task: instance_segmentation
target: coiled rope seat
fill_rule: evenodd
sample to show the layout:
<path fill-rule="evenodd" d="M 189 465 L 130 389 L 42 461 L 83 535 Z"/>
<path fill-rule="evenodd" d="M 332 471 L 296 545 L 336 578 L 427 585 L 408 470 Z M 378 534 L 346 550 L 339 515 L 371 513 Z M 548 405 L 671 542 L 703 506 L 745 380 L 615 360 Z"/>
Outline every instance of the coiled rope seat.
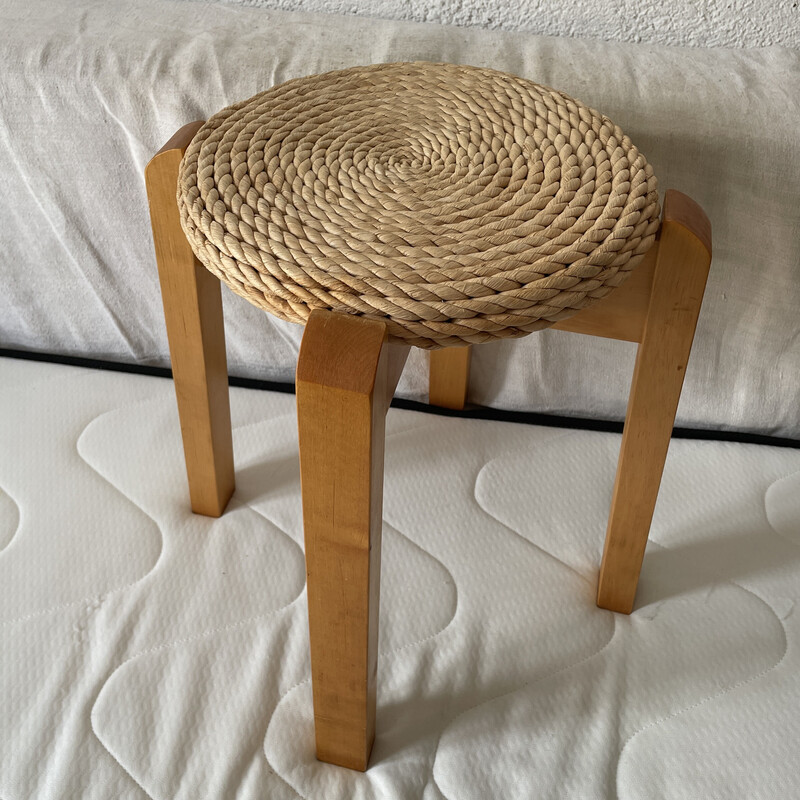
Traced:
<path fill-rule="evenodd" d="M 562 93 L 496 70 L 419 62 L 359 67 L 292 80 L 218 112 L 201 127 L 186 151 L 179 172 L 178 202 L 182 228 L 199 261 L 236 293 L 280 318 L 303 323 L 313 309 L 325 309 L 385 321 L 390 340 L 429 349 L 520 336 L 556 323 L 600 299 L 621 283 L 650 247 L 659 226 L 659 206 L 653 169 L 625 134 L 606 117 Z"/>

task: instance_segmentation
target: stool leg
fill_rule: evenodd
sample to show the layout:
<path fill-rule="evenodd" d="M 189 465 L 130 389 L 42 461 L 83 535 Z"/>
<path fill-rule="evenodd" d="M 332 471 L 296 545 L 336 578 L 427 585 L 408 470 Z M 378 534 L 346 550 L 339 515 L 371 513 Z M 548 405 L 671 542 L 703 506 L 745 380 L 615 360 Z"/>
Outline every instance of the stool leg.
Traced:
<path fill-rule="evenodd" d="M 429 404 L 441 407 L 458 410 L 464 409 L 468 387 L 471 352 L 471 346 L 467 345 L 463 347 L 450 347 L 430 351 L 429 396 Z"/>
<path fill-rule="evenodd" d="M 685 195 L 672 191 L 665 198 L 664 216 L 651 294 L 643 336 L 637 354 L 622 441 L 599 581 L 597 603 L 600 607 L 627 614 L 632 610 L 641 567 L 682 386 L 710 264 L 710 224 L 701 209 Z"/>
<path fill-rule="evenodd" d="M 323 311 L 313 311 L 307 322 L 299 355 L 296 381 L 312 675 L 317 759 L 361 771 L 366 769 L 375 733 L 376 684 L 385 415 L 409 348 L 389 346 L 384 323 Z"/>
<path fill-rule="evenodd" d="M 194 123 L 180 130 L 148 164 L 145 174 L 155 248 L 183 441 L 192 510 L 196 513 L 216 517 L 222 514 L 234 489 L 232 437 L 220 283 L 195 257 L 181 229 L 176 198 L 179 162 L 185 149 L 201 123 Z"/>

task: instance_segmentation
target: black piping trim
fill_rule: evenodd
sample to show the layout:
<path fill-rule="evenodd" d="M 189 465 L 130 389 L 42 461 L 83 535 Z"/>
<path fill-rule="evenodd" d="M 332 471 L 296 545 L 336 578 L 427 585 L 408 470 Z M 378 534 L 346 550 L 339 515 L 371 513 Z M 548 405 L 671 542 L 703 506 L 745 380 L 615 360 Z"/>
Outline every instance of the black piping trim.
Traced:
<path fill-rule="evenodd" d="M 460 411 L 440 408 L 416 401 L 394 398 L 391 405 L 396 408 L 451 417 L 510 422 L 533 425 L 621 433 L 623 428 L 622 421 L 614 421 L 562 416 L 530 412 L 511 411 L 471 405 Z M 170 378 L 172 374 L 169 368 L 141 365 L 71 356 L 10 349 L 0 347 L 0 357 L 53 363 L 86 368 Z M 800 449 L 800 440 L 752 433 L 676 427 L 673 431 L 672 438 L 720 441 Z M 256 379 L 229 376 L 229 386 L 293 394 L 295 390 L 294 384 Z"/>

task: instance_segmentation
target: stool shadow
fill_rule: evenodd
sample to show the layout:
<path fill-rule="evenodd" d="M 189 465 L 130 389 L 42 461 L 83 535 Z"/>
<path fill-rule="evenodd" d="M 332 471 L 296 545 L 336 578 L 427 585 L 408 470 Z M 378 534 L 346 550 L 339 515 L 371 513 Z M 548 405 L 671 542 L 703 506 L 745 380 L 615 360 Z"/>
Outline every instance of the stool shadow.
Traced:
<path fill-rule="evenodd" d="M 248 505 L 262 501 L 272 496 L 296 493 L 298 502 L 298 514 L 300 498 L 300 481 L 299 458 L 297 453 L 289 455 L 270 458 L 253 463 L 245 467 L 236 469 L 236 497 L 240 502 Z"/>
<path fill-rule="evenodd" d="M 706 539 L 669 547 L 653 542 L 657 547 L 649 547 L 644 561 L 635 610 L 672 598 L 710 588 L 721 583 L 739 584 L 762 580 L 777 572 L 782 580 L 790 580 L 800 564 L 800 547 L 773 531 L 733 531 L 720 528 L 715 534 Z"/>

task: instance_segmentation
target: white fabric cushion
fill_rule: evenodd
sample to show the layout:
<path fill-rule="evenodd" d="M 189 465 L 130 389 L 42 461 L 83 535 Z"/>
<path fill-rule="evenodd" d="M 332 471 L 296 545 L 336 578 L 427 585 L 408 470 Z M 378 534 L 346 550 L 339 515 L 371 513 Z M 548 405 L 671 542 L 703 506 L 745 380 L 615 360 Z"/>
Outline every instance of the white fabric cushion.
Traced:
<path fill-rule="evenodd" d="M 393 410 L 388 413 L 379 650 L 377 738 L 370 768 L 364 775 L 317 762 L 314 755 L 298 457 L 293 397 L 239 389 L 231 393 L 238 488 L 226 513 L 218 520 L 190 515 L 174 391 L 168 380 L 0 359 L 0 798 L 276 800 L 419 800 L 517 798 L 773 800 L 800 796 L 796 751 L 800 728 L 800 450 L 679 439 L 671 445 L 634 613 L 629 618 L 595 608 L 594 596 L 619 435 L 457 419 Z"/>
<path fill-rule="evenodd" d="M 567 92 L 608 115 L 624 129 L 653 164 L 662 189 L 673 187 L 692 195 L 707 211 L 714 227 L 714 262 L 677 422 L 682 425 L 744 429 L 800 437 L 800 340 L 796 310 L 800 302 L 800 238 L 797 233 L 800 181 L 797 119 L 800 114 L 800 54 L 792 49 L 714 50 L 631 45 L 340 16 L 297 14 L 229 5 L 153 0 L 102 3 L 11 0 L 3 10 L 0 131 L 0 174 L 4 175 L 3 291 L 0 295 L 0 346 L 164 365 L 168 359 L 143 181 L 144 164 L 178 127 L 289 78 L 352 65 L 395 60 L 452 61 L 502 69 Z M 496 407 L 610 418 L 623 418 L 635 346 L 552 331 L 476 348 L 470 391 L 471 401 Z M 231 373 L 291 381 L 301 329 L 271 319 L 225 291 Z M 407 397 L 425 396 L 425 354 L 416 352 L 400 390 Z"/>

